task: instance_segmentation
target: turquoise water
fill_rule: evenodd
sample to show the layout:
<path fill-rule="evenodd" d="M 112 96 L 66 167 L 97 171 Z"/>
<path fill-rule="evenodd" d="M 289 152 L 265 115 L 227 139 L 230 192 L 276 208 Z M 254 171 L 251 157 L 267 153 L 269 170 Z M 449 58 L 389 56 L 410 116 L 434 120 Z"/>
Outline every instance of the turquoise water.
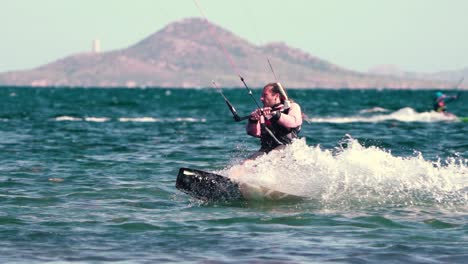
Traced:
<path fill-rule="evenodd" d="M 247 262 L 258 263 L 374 263 L 378 261 L 397 263 L 464 263 L 468 257 L 468 123 L 429 112 L 433 91 L 290 90 L 290 96 L 300 103 L 308 117 L 301 133 L 304 139 L 296 142 L 281 155 L 272 155 L 261 158 L 244 178 L 311 198 L 299 203 L 252 202 L 224 204 L 203 204 L 176 190 L 174 186 L 178 167 L 190 167 L 228 175 L 247 156 L 258 148 L 258 140 L 245 136 L 244 125 L 233 121 L 221 96 L 213 89 L 108 89 L 14 88 L 2 87 L 0 95 L 0 263 L 80 262 L 87 263 L 112 262 L 158 263 L 162 262 L 227 263 Z M 225 89 L 225 93 L 241 115 L 249 113 L 255 105 L 244 89 Z M 460 116 L 468 116 L 468 93 L 464 92 L 459 100 L 449 104 L 449 111 Z"/>

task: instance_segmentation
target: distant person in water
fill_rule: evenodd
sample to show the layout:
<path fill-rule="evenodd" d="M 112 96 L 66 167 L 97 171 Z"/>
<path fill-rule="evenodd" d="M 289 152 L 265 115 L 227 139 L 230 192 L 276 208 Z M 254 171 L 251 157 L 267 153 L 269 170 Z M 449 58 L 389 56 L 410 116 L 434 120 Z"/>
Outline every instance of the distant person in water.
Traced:
<path fill-rule="evenodd" d="M 446 95 L 441 92 L 437 92 L 434 99 L 433 110 L 440 113 L 447 113 L 446 110 L 446 103 L 458 99 L 458 96 L 456 95 L 450 96 Z"/>
<path fill-rule="evenodd" d="M 286 145 L 292 143 L 293 139 L 297 138 L 302 124 L 302 112 L 298 103 L 288 99 L 286 92 L 280 83 L 269 83 L 264 88 L 260 99 L 263 104 L 263 108 L 254 110 L 251 114 L 246 128 L 247 134 L 256 137 L 260 138 L 261 144 L 261 148 L 249 158 L 254 159 L 273 150 L 282 148 Z"/>

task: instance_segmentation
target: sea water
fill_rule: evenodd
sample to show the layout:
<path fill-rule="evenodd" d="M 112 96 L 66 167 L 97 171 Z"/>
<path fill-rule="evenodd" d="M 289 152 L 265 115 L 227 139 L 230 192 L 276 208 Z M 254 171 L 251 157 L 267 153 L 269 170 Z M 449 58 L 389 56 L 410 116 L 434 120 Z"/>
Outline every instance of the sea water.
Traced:
<path fill-rule="evenodd" d="M 381 262 L 404 263 L 465 263 L 468 258 L 468 124 L 430 111 L 434 91 L 382 90 L 290 90 L 289 95 L 300 104 L 306 116 L 299 139 L 282 151 L 263 156 L 253 162 L 242 165 L 242 161 L 259 147 L 259 140 L 245 135 L 245 123 L 234 121 L 220 94 L 215 89 L 123 89 L 2 87 L 0 91 L 0 263 L 80 262 L 85 263 L 165 263 L 169 262 L 216 263 L 370 263 Z M 240 176 L 245 180 L 309 198 L 301 202 L 289 203 L 261 202 L 217 203 L 208 204 L 198 201 L 175 189 L 176 174 L 181 166 L 216 172 L 227 176 L 240 166 L 249 172 Z M 241 116 L 250 113 L 256 106 L 244 89 L 223 89 Z M 468 116 L 467 92 L 462 92 L 459 100 L 449 103 L 449 111 L 460 116 Z M 254 89 L 254 96 L 258 98 L 261 92 Z"/>

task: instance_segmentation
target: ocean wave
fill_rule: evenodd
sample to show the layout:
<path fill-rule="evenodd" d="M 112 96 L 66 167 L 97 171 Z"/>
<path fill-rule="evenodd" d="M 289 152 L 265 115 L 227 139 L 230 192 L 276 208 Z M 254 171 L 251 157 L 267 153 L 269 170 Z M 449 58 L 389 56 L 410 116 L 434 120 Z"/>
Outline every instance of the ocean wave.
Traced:
<path fill-rule="evenodd" d="M 119 122 L 160 122 L 164 123 L 179 122 L 192 122 L 196 123 L 201 122 L 203 123 L 207 121 L 205 118 L 180 117 L 168 118 L 160 119 L 162 118 L 148 117 L 122 117 L 114 119 L 109 117 L 92 117 L 94 116 L 86 117 L 63 116 L 59 116 L 52 119 L 55 121 L 65 121 L 88 122 L 107 122 L 115 120 Z M 0 121 L 9 121 L 6 119 L 0 119 Z"/>
<path fill-rule="evenodd" d="M 86 117 L 82 118 L 80 117 L 66 116 L 59 116 L 53 119 L 56 121 L 77 121 L 96 122 L 106 122 L 112 119 L 105 117 Z"/>
<path fill-rule="evenodd" d="M 118 121 L 121 122 L 160 122 L 161 120 L 161 119 L 150 117 L 137 117 L 133 118 L 125 117 L 121 117 L 123 118 L 118 118 Z"/>
<path fill-rule="evenodd" d="M 310 118 L 306 119 L 307 122 L 324 123 L 356 123 L 360 122 L 365 123 L 372 123 L 383 122 L 392 120 L 402 122 L 430 122 L 453 121 L 458 121 L 457 116 L 446 115 L 432 111 L 419 113 L 413 109 L 409 107 L 403 108 L 388 114 L 384 114 L 368 116 L 364 116 L 358 115 L 359 116 L 339 117 L 322 117 Z M 368 113 L 373 113 L 371 112 L 365 112 Z"/>
<path fill-rule="evenodd" d="M 384 108 L 378 107 L 372 107 L 374 108 L 365 109 L 358 111 L 361 113 L 367 113 L 384 112 L 388 112 L 389 110 Z"/>
<path fill-rule="evenodd" d="M 110 120 L 110 118 L 104 117 L 85 117 L 84 120 L 90 122 L 106 122 Z"/>
<path fill-rule="evenodd" d="M 83 119 L 81 118 L 69 116 L 59 116 L 53 119 L 56 121 L 82 121 Z"/>

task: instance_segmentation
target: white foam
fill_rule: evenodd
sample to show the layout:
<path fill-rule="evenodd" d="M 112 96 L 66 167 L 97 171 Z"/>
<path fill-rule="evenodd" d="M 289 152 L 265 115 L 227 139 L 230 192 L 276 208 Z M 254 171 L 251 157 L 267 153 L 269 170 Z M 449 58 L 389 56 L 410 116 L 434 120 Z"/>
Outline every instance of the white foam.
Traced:
<path fill-rule="evenodd" d="M 179 117 L 171 118 L 165 118 L 163 119 L 151 117 L 122 117 L 118 118 L 119 123 L 120 122 L 176 122 L 206 122 L 206 118 Z M 60 116 L 53 119 L 56 121 L 75 121 L 98 122 L 107 122 L 111 120 L 111 118 L 105 117 L 93 117 L 93 116 L 81 118 L 80 117 L 64 116 Z"/>
<path fill-rule="evenodd" d="M 195 118 L 188 117 L 184 117 L 168 118 L 162 119 L 150 117 L 139 117 L 133 118 L 124 117 L 117 119 L 121 122 L 206 122 L 206 119 L 204 118 L 199 119 Z"/>
<path fill-rule="evenodd" d="M 449 159 L 443 162 L 433 162 L 425 160 L 420 152 L 410 157 L 401 157 L 393 156 L 390 152 L 374 147 L 363 147 L 356 140 L 349 138 L 346 143 L 347 149 L 323 150 L 319 146 L 311 147 L 306 145 L 305 140 L 297 140 L 282 151 L 274 151 L 255 160 L 241 165 L 234 165 L 221 173 L 234 179 L 260 185 L 277 190 L 318 200 L 324 206 L 336 207 L 393 205 L 394 206 L 405 206 L 419 204 L 468 205 L 468 171 L 467 160 L 459 159 Z"/>
<path fill-rule="evenodd" d="M 206 119 L 204 118 L 199 119 L 195 118 L 190 118 L 191 117 L 187 118 L 175 118 L 175 121 L 180 122 L 206 122 Z"/>
<path fill-rule="evenodd" d="M 311 122 L 322 123 L 352 123 L 357 122 L 372 123 L 381 122 L 385 121 L 392 120 L 403 122 L 429 122 L 452 121 L 459 121 L 455 116 L 445 115 L 434 111 L 417 113 L 414 109 L 409 107 L 405 107 L 394 112 L 388 114 L 384 114 L 368 116 L 361 116 L 339 117 L 329 117 L 309 118 L 305 121 Z"/>
<path fill-rule="evenodd" d="M 75 117 L 67 116 L 60 116 L 58 117 L 57 118 L 56 116 L 55 121 L 81 121 L 84 119 Z"/>
<path fill-rule="evenodd" d="M 133 118 L 123 117 L 118 119 L 121 122 L 158 122 L 161 120 L 156 118 L 150 117 L 139 117 Z"/>
<path fill-rule="evenodd" d="M 110 118 L 104 117 L 87 117 L 86 116 L 85 121 L 92 122 L 106 122 L 110 120 Z"/>

